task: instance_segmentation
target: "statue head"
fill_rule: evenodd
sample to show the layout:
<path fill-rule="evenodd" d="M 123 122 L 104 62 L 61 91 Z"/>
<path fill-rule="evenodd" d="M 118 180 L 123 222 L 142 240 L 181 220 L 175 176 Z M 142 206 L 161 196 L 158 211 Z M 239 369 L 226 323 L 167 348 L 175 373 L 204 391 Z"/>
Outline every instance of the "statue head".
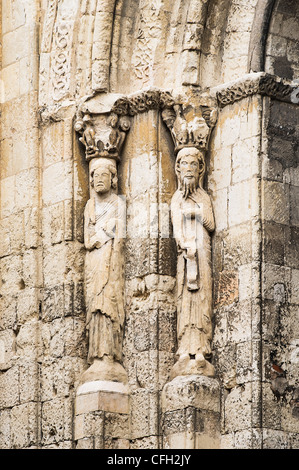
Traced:
<path fill-rule="evenodd" d="M 98 194 L 104 194 L 108 192 L 112 189 L 114 190 L 117 189 L 117 181 L 118 183 L 116 163 L 114 160 L 106 158 L 99 158 L 92 166 L 90 173 L 91 181 L 91 185 Z"/>
<path fill-rule="evenodd" d="M 180 150 L 177 155 L 176 164 L 176 173 L 178 180 L 179 188 L 183 193 L 186 199 L 190 193 L 191 195 L 198 187 L 202 187 L 202 183 L 205 171 L 204 154 L 198 149 L 194 147 L 187 147 Z"/>

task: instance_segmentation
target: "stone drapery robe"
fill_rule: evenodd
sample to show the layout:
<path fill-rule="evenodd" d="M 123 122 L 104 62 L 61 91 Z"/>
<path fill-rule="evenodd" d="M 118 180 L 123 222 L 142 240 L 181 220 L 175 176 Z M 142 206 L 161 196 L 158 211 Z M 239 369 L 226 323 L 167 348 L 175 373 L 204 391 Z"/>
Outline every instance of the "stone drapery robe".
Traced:
<path fill-rule="evenodd" d="M 177 328 L 178 348 L 177 355 L 181 357 L 188 355 L 192 358 L 201 353 L 207 359 L 211 354 L 212 325 L 211 321 L 212 313 L 212 284 L 211 261 L 211 246 L 210 233 L 215 229 L 214 217 L 210 197 L 202 188 L 198 187 L 195 191 L 185 199 L 182 192 L 178 189 L 173 196 L 171 206 L 171 213 L 174 235 L 176 240 L 178 253 L 177 270 L 177 296 L 178 300 L 177 311 Z"/>
<path fill-rule="evenodd" d="M 123 248 L 124 237 L 123 233 L 124 227 L 124 218 L 125 202 L 113 192 L 107 201 L 99 203 L 96 197 L 89 200 L 86 205 L 84 215 L 84 240 L 86 249 L 85 270 L 85 292 L 87 312 L 86 324 L 89 338 L 88 362 L 107 356 L 121 362 L 122 352 L 123 328 L 125 315 L 124 310 L 124 271 Z"/>

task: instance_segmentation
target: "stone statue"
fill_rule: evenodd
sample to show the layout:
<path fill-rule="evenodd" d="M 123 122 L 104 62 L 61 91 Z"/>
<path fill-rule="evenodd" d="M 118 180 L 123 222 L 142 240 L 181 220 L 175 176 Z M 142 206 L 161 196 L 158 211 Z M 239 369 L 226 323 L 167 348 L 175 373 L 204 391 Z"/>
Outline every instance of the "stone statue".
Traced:
<path fill-rule="evenodd" d="M 91 161 L 90 166 L 91 188 L 91 196 L 86 205 L 84 216 L 84 241 L 86 249 L 85 270 L 85 293 L 87 312 L 86 322 L 89 342 L 88 361 L 92 366 L 84 373 L 82 381 L 99 380 L 106 380 L 123 382 L 127 381 L 126 373 L 121 364 L 122 358 L 122 351 L 123 331 L 125 315 L 124 308 L 124 267 L 123 250 L 125 219 L 125 204 L 122 198 L 116 194 L 117 182 L 117 169 L 115 159 L 97 158 Z"/>
<path fill-rule="evenodd" d="M 171 379 L 180 375 L 202 374 L 208 376 L 214 376 L 214 369 L 209 360 L 211 353 L 212 326 L 211 322 L 212 308 L 212 286 L 210 233 L 214 230 L 214 219 L 212 207 L 209 195 L 205 192 L 202 185 L 205 171 L 204 153 L 197 148 L 189 146 L 178 151 L 176 161 L 176 172 L 178 180 L 178 188 L 173 196 L 171 204 L 171 213 L 174 237 L 176 241 L 178 254 L 177 271 L 177 332 L 178 346 L 177 355 L 178 359 L 171 372 Z"/>

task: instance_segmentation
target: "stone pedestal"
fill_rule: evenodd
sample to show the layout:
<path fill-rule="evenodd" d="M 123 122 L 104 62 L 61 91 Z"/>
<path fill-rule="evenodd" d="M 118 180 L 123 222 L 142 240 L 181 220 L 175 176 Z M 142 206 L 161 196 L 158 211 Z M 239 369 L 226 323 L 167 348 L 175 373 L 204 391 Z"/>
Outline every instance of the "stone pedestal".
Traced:
<path fill-rule="evenodd" d="M 220 447 L 220 387 L 218 381 L 214 378 L 197 375 L 181 376 L 177 377 L 165 385 L 162 394 L 162 418 L 163 448 L 168 449 L 216 449 Z"/>
<path fill-rule="evenodd" d="M 81 449 L 124 449 L 129 448 L 130 428 L 129 420 L 130 404 L 129 390 L 127 386 L 119 382 L 103 381 L 92 381 L 84 384 L 79 387 L 77 391 L 75 406 L 75 434 L 76 448 Z"/>

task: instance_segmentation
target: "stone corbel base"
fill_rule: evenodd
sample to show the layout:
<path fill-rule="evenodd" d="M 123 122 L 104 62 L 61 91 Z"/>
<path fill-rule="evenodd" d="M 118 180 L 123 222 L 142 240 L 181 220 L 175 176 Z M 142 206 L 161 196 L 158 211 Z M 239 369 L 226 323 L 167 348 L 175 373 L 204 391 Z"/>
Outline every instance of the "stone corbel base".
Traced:
<path fill-rule="evenodd" d="M 130 421 L 129 417 L 130 407 L 130 399 L 128 386 L 118 382 L 102 381 L 95 381 L 82 384 L 77 391 L 75 405 L 75 440 L 77 449 L 109 449 L 114 448 L 122 449 L 129 448 L 130 428 Z"/>
<path fill-rule="evenodd" d="M 198 375 L 193 375 L 189 376 L 180 376 L 165 385 L 162 394 L 162 416 L 163 448 L 168 449 L 216 449 L 220 447 L 220 387 L 217 379 Z"/>

